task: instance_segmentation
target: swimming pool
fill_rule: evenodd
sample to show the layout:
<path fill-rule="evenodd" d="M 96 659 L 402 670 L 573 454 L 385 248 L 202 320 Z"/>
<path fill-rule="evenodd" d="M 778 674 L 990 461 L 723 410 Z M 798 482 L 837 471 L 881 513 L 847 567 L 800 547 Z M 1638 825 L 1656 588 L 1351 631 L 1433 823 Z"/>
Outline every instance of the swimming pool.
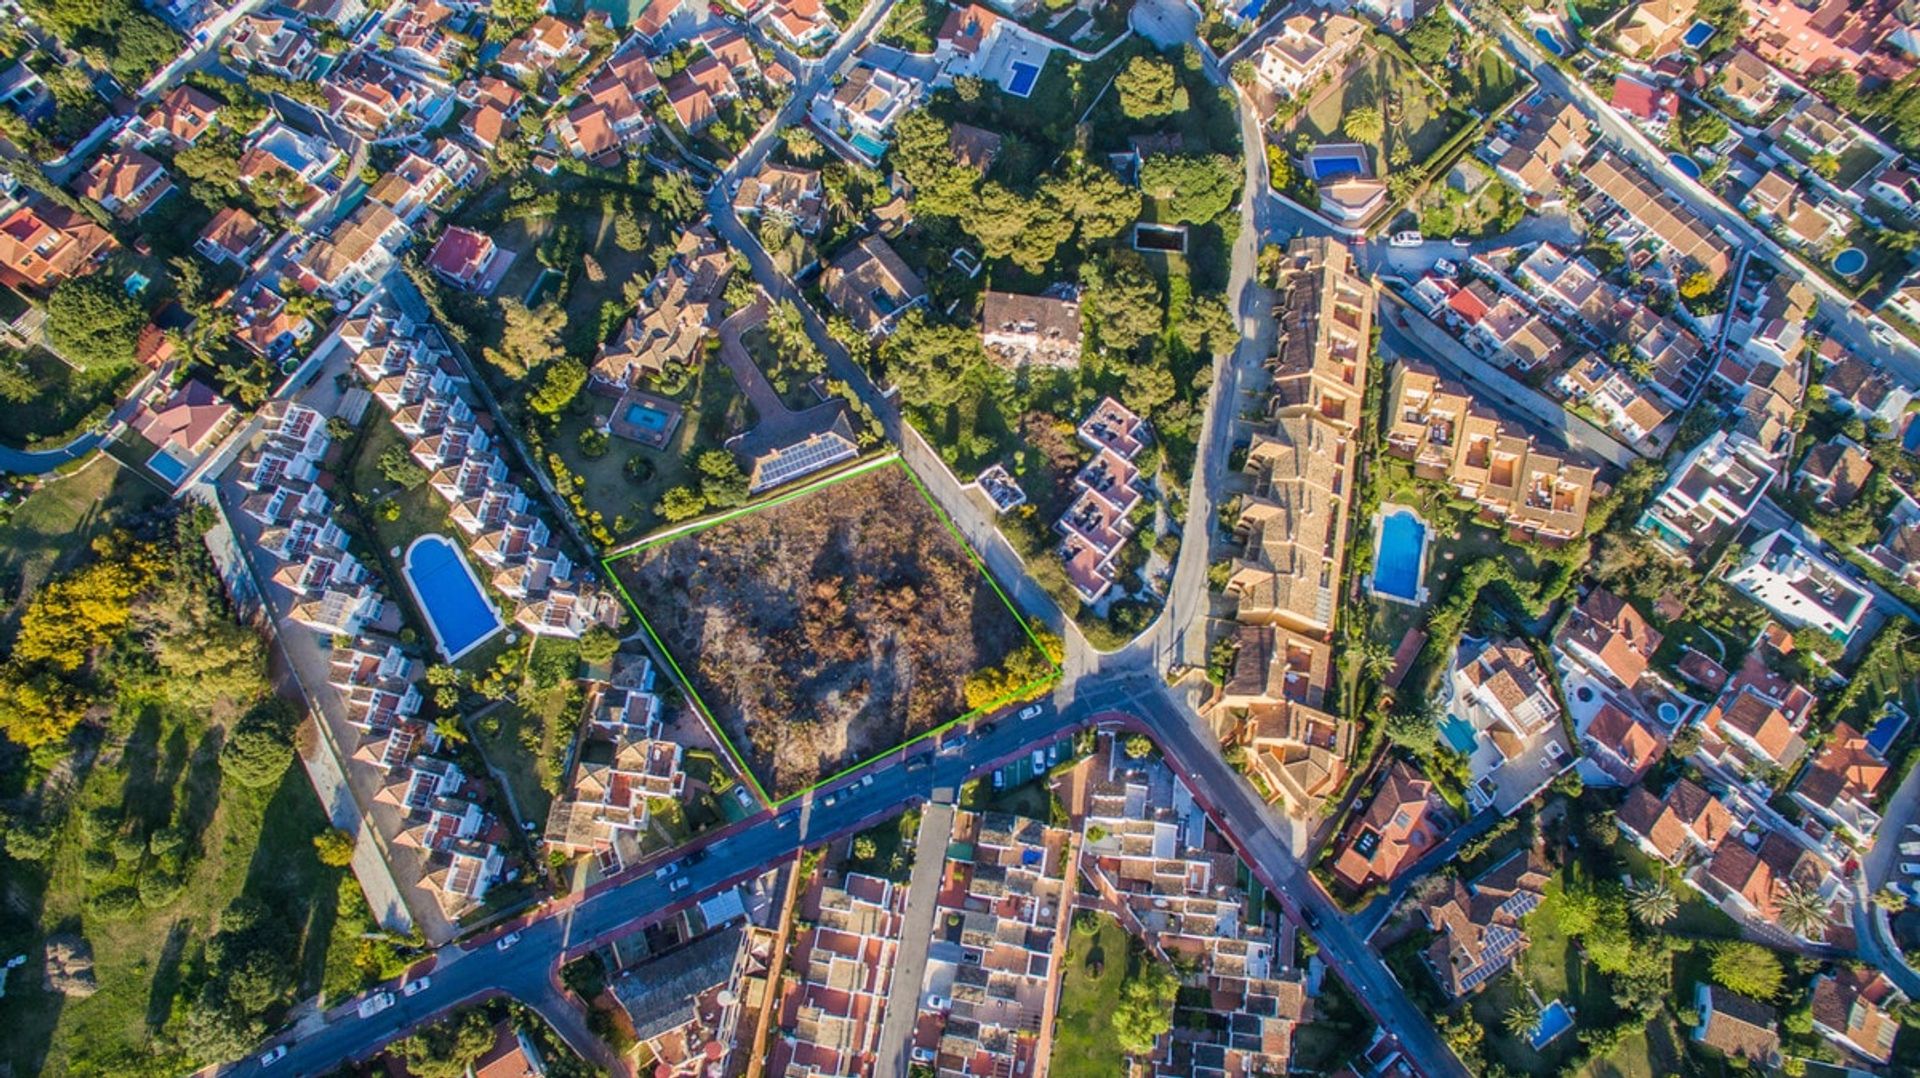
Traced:
<path fill-rule="evenodd" d="M 1855 247 L 1849 247 L 1835 255 L 1831 264 L 1835 272 L 1843 276 L 1854 276 L 1866 269 L 1868 258 L 1865 252 Z"/>
<path fill-rule="evenodd" d="M 1909 416 L 1902 440 L 1903 447 L 1909 452 L 1920 453 L 1920 416 Z"/>
<path fill-rule="evenodd" d="M 1681 716 L 1680 709 L 1670 701 L 1662 701 L 1657 705 L 1656 712 L 1661 722 L 1668 726 L 1673 726 L 1677 724 Z"/>
<path fill-rule="evenodd" d="M 1699 179 L 1702 175 L 1702 170 L 1697 162 L 1688 155 L 1677 152 L 1667 154 L 1669 160 L 1677 169 L 1693 179 Z"/>
<path fill-rule="evenodd" d="M 1532 34 L 1538 42 L 1555 56 L 1564 58 L 1567 54 L 1567 48 L 1556 36 L 1544 27 L 1536 27 Z"/>
<path fill-rule="evenodd" d="M 1477 736 L 1474 727 L 1464 720 L 1450 714 L 1438 725 L 1443 738 L 1451 748 L 1463 755 L 1472 755 L 1477 743 Z"/>
<path fill-rule="evenodd" d="M 1542 1009 L 1539 1021 L 1529 1039 L 1531 1046 L 1537 1051 L 1542 1049 L 1559 1036 L 1573 1028 L 1574 1023 L 1570 1010 L 1557 998 Z"/>
<path fill-rule="evenodd" d="M 1419 600 L 1426 527 L 1419 517 L 1410 510 L 1399 508 L 1385 513 L 1378 528 L 1377 553 L 1372 585 L 1376 593 L 1411 603 Z"/>
<path fill-rule="evenodd" d="M 1867 734 L 1865 739 L 1869 747 L 1884 757 L 1906 724 L 1908 718 L 1907 713 L 1889 704 Z"/>
<path fill-rule="evenodd" d="M 451 663 L 505 627 L 500 615 L 484 594 L 481 583 L 463 554 L 445 536 L 430 534 L 417 537 L 406 551 L 402 570 L 410 592 L 425 617 L 441 656 Z"/>
<path fill-rule="evenodd" d="M 1031 64 L 1017 61 L 1010 65 L 1011 77 L 1006 87 L 1008 94 L 1024 98 L 1029 96 L 1038 78 L 1040 68 Z"/>
<path fill-rule="evenodd" d="M 1708 43 L 1716 33 L 1716 28 L 1713 24 L 1703 21 L 1696 21 L 1685 33 L 1682 38 L 1682 43 L 1688 48 L 1697 50 Z"/>
<path fill-rule="evenodd" d="M 626 422 L 647 432 L 656 434 L 667 429 L 670 418 L 665 412 L 646 402 L 637 401 L 629 404 L 625 414 Z"/>
<path fill-rule="evenodd" d="M 887 144 L 862 133 L 855 133 L 848 140 L 855 149 L 872 161 L 878 162 L 885 154 L 887 150 Z"/>
<path fill-rule="evenodd" d="M 1349 175 L 1364 175 L 1366 170 L 1364 160 L 1357 156 L 1347 155 L 1316 155 L 1308 158 L 1314 181 L 1324 183 L 1331 179 Z"/>

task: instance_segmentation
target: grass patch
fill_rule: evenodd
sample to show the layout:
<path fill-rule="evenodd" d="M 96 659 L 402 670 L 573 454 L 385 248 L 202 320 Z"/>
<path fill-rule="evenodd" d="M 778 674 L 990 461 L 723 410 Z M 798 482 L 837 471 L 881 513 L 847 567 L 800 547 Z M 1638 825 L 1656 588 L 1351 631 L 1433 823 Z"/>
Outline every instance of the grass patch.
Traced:
<path fill-rule="evenodd" d="M 1291 122 L 1283 145 L 1292 148 L 1296 135 L 1304 133 L 1315 143 L 1354 141 L 1342 131 L 1342 121 L 1349 113 L 1363 106 L 1377 107 L 1390 118 L 1397 110 L 1399 122 L 1389 122 L 1380 142 L 1372 143 L 1374 173 L 1386 175 L 1389 150 L 1397 143 L 1405 143 L 1413 161 L 1424 161 L 1468 120 L 1464 115 L 1448 109 L 1449 92 L 1433 84 L 1418 70 L 1390 52 L 1369 46 L 1347 67 L 1344 76 L 1322 88 Z"/>
<path fill-rule="evenodd" d="M 6 620 L 9 626 L 20 604 L 54 573 L 73 567 L 95 537 L 166 500 L 164 493 L 138 476 L 117 466 L 111 459 L 97 455 L 77 470 L 62 476 L 50 477 L 0 522 L 0 591 L 6 595 Z"/>
<path fill-rule="evenodd" d="M 1108 1078 L 1125 1072 L 1124 1054 L 1119 1048 L 1110 1019 L 1119 999 L 1121 986 L 1136 962 L 1129 934 L 1113 917 L 1100 913 L 1096 918 L 1098 928 L 1092 935 L 1074 934 L 1069 940 L 1048 1072 L 1058 1078 Z"/>
<path fill-rule="evenodd" d="M 77 370 L 43 348 L 35 348 L 23 353 L 7 352 L 0 360 L 5 363 L 17 358 L 27 376 L 41 391 L 26 402 L 0 398 L 0 443 L 28 449 L 42 442 L 64 442 L 73 433 L 106 415 L 116 397 L 137 376 L 134 367 L 125 364 Z"/>

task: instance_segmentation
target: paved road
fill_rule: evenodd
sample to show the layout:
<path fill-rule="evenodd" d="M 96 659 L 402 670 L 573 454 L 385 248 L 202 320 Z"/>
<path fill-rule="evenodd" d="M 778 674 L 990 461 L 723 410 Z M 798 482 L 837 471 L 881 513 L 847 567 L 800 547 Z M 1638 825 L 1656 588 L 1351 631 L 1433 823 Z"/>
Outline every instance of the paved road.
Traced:
<path fill-rule="evenodd" d="M 910 878 L 900 944 L 897 951 L 876 1056 L 876 1074 L 908 1074 L 910 1064 L 909 1050 L 919 1011 L 929 948 L 932 940 L 947 846 L 951 838 L 955 814 L 953 805 L 934 801 L 924 808 L 915 842 L 915 861 Z"/>

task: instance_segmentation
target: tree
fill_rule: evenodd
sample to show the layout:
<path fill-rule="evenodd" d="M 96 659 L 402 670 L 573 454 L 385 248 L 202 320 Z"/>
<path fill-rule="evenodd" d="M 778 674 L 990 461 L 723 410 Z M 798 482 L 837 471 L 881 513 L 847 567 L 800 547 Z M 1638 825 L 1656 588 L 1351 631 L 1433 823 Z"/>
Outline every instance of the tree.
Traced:
<path fill-rule="evenodd" d="M 494 1042 L 493 1027 L 484 1008 L 477 1007 L 460 1012 L 427 1026 L 398 1043 L 397 1052 L 405 1058 L 408 1071 L 419 1078 L 465 1078 L 474 1063 L 484 1055 Z"/>
<path fill-rule="evenodd" d="M 1047 181 L 1042 190 L 1075 223 L 1080 240 L 1086 244 L 1098 243 L 1117 235 L 1140 216 L 1142 200 L 1139 190 L 1124 183 L 1110 170 L 1077 158 L 1061 174 Z"/>
<path fill-rule="evenodd" d="M 853 841 L 852 848 L 854 857 L 863 861 L 872 861 L 877 855 L 878 849 L 876 840 L 870 835 L 860 833 Z"/>
<path fill-rule="evenodd" d="M 620 641 L 614 632 L 603 625 L 597 625 L 585 633 L 580 640 L 579 649 L 580 658 L 590 665 L 600 666 L 610 662 L 618 652 Z"/>
<path fill-rule="evenodd" d="M 1127 251 L 1109 263 L 1091 262 L 1086 266 L 1088 286 L 1083 298 L 1083 320 L 1100 345 L 1120 351 L 1131 351 L 1144 340 L 1161 333 L 1163 302 L 1160 283 L 1137 255 Z"/>
<path fill-rule="evenodd" d="M 1175 220 L 1207 225 L 1217 220 L 1233 206 L 1238 195 L 1243 172 L 1238 163 L 1224 155 L 1155 155 L 1144 160 L 1140 172 L 1140 187 L 1147 194 L 1162 202 Z"/>
<path fill-rule="evenodd" d="M 1127 756 L 1132 759 L 1143 759 L 1152 753 L 1154 748 L 1152 741 L 1146 735 L 1136 733 L 1128 737 L 1123 744 L 1124 750 Z"/>
<path fill-rule="evenodd" d="M 1411 26 L 1406 33 L 1407 46 L 1416 63 L 1422 67 L 1437 67 L 1447 59 L 1455 43 L 1457 32 L 1451 18 L 1444 9 L 1436 8 Z"/>
<path fill-rule="evenodd" d="M 1710 294 L 1714 289 L 1717 283 L 1712 276 L 1703 271 L 1696 271 L 1679 281 L 1678 290 L 1682 300 L 1698 300 Z"/>
<path fill-rule="evenodd" d="M 1123 1051 L 1135 1055 L 1146 1055 L 1152 1052 L 1159 1037 L 1172 1029 L 1172 1009 L 1178 990 L 1178 983 L 1169 966 L 1147 957 L 1138 972 L 1121 984 L 1118 1001 L 1111 1012 L 1111 1022 L 1116 1040 Z"/>
<path fill-rule="evenodd" d="M 376 461 L 376 468 L 385 479 L 403 489 L 417 488 L 430 478 L 430 473 L 412 457 L 405 447 L 391 444 Z"/>
<path fill-rule="evenodd" d="M 732 454 L 721 449 L 703 451 L 696 460 L 696 469 L 701 475 L 701 492 L 706 502 L 717 508 L 728 508 L 744 503 L 748 496 L 748 481 Z"/>
<path fill-rule="evenodd" d="M 1153 119 L 1180 111 L 1179 100 L 1183 96 L 1174 67 L 1166 60 L 1152 56 L 1137 56 L 1114 78 L 1113 85 L 1123 115 L 1130 119 Z"/>
<path fill-rule="evenodd" d="M 293 757 L 292 732 L 300 717 L 293 705 L 277 697 L 268 697 L 253 706 L 239 722 L 220 751 L 219 762 L 223 772 L 241 785 L 251 788 L 264 788 L 279 780 Z"/>
<path fill-rule="evenodd" d="M 1671 921 L 1678 914 L 1678 902 L 1671 888 L 1662 880 L 1655 878 L 1646 880 L 1633 880 L 1627 884 L 1628 908 L 1633 917 L 1649 927 L 1658 927 Z"/>
<path fill-rule="evenodd" d="M 1378 145 L 1384 134 L 1384 120 L 1379 109 L 1372 106 L 1358 106 L 1347 113 L 1342 120 L 1342 130 L 1350 138 L 1358 142 Z"/>
<path fill-rule="evenodd" d="M 667 489 L 654 507 L 657 515 L 670 522 L 679 522 L 699 515 L 707 509 L 706 499 L 698 490 L 682 486 Z"/>
<path fill-rule="evenodd" d="M 313 841 L 317 857 L 321 864 L 331 867 L 343 868 L 351 864 L 356 844 L 354 834 L 340 828 L 329 828 L 314 836 Z"/>
<path fill-rule="evenodd" d="M 553 416 L 559 414 L 575 399 L 586 383 L 588 375 L 585 365 L 579 360 L 570 356 L 564 356 L 544 367 L 540 384 L 528 398 L 528 404 L 538 415 Z"/>
<path fill-rule="evenodd" d="M 1542 1008 L 1537 998 L 1529 990 L 1517 994 L 1513 1002 L 1505 1011 L 1503 1017 L 1504 1025 L 1510 1035 L 1516 1038 L 1529 1037 L 1539 1025 L 1542 1017 Z"/>
<path fill-rule="evenodd" d="M 781 130 L 780 136 L 789 157 L 802 164 L 810 163 L 819 159 L 823 152 L 823 148 L 817 136 L 809 129 L 799 124 Z"/>
<path fill-rule="evenodd" d="M 16 744 L 29 748 L 51 743 L 67 737 L 86 715 L 87 699 L 80 691 L 51 673 L 41 672 L 25 675 L 13 668 L 8 668 L 0 678 L 0 732 Z"/>
<path fill-rule="evenodd" d="M 1830 920 L 1829 905 L 1818 889 L 1801 880 L 1790 880 L 1785 884 L 1775 902 L 1776 917 L 1781 927 L 1798 936 L 1816 942 L 1823 940 Z"/>
<path fill-rule="evenodd" d="M 559 348 L 559 338 L 566 321 L 565 311 L 558 304 L 548 303 L 533 310 L 517 300 L 509 298 L 501 302 L 502 318 L 501 338 L 498 345 L 485 351 L 485 359 L 510 379 L 517 380 L 550 358 Z"/>
<path fill-rule="evenodd" d="M 1734 992 L 1763 1001 L 1769 1000 L 1777 994 L 1784 979 L 1784 971 L 1777 954 L 1762 945 L 1748 941 L 1738 940 L 1721 943 L 1714 948 L 1710 966 L 1711 977 L 1719 984 Z"/>
<path fill-rule="evenodd" d="M 1840 169 L 1840 160 L 1836 155 L 1828 151 L 1822 150 L 1812 155 L 1808 162 L 1810 168 L 1821 178 L 1831 181 L 1837 177 Z"/>
<path fill-rule="evenodd" d="M 1420 757 L 1430 756 L 1438 750 L 1440 742 L 1438 725 L 1419 712 L 1397 711 L 1388 714 L 1382 731 L 1389 741 Z"/>
<path fill-rule="evenodd" d="M 147 320 L 143 308 L 105 272 L 70 279 L 56 286 L 47 301 L 44 330 L 48 341 L 64 358 L 83 368 L 126 365 L 135 361 L 138 337 Z"/>

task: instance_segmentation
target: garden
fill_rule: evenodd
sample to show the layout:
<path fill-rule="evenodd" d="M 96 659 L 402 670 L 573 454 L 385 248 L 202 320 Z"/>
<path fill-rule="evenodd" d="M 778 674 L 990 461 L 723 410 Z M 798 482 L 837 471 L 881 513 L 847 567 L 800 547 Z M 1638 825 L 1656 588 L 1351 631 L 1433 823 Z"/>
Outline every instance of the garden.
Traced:
<path fill-rule="evenodd" d="M 133 367 L 119 363 L 77 369 L 43 348 L 34 348 L 23 353 L 0 348 L 0 444 L 31 449 L 42 443 L 60 444 L 106 418 L 117 398 L 138 376 Z"/>

